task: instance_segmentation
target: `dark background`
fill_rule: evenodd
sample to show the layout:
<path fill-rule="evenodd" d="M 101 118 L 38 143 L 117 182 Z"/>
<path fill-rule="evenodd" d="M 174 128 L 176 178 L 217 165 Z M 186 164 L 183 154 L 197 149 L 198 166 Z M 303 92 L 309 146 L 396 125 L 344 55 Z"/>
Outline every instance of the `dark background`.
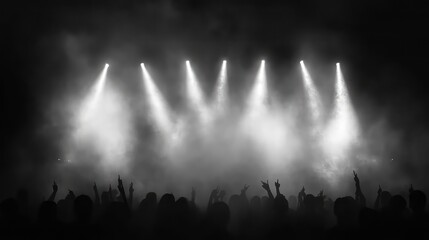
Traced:
<path fill-rule="evenodd" d="M 65 2 L 53 1 L 1 3 L 1 59 L 1 157 L 0 164 L 1 188 L 11 187 L 16 178 L 31 180 L 33 165 L 54 164 L 58 155 L 60 142 L 64 135 L 64 126 L 61 121 L 53 122 L 48 107 L 75 89 L 73 77 L 83 74 L 74 72 L 82 69 L 74 58 L 70 58 L 76 42 L 86 67 L 90 68 L 89 76 L 96 77 L 105 62 L 111 63 L 112 75 L 143 62 L 149 62 L 161 72 L 166 71 L 165 78 L 174 81 L 177 66 L 187 57 L 200 66 L 199 74 L 206 77 L 216 75 L 220 60 L 226 57 L 233 64 L 242 69 L 252 69 L 262 57 L 268 60 L 271 68 L 280 73 L 282 68 L 300 72 L 294 67 L 303 58 L 313 69 L 333 67 L 338 60 L 342 63 L 350 92 L 362 125 L 368 124 L 382 117 L 401 142 L 401 146 L 393 151 L 399 158 L 399 167 L 409 175 L 427 173 L 429 168 L 428 153 L 429 134 L 427 103 L 429 99 L 426 84 L 428 77 L 429 9 L 423 5 L 423 1 L 350 1 L 333 0 L 272 2 L 268 1 L 210 1 L 187 0 L 181 1 L 76 1 Z M 172 89 L 169 101 L 176 99 Z"/>

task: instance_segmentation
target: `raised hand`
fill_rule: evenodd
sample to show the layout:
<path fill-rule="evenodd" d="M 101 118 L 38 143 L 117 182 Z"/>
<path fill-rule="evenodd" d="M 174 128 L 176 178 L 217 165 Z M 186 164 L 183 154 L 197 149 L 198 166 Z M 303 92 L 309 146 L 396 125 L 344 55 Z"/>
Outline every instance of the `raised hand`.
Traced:
<path fill-rule="evenodd" d="M 210 197 L 216 200 L 218 199 L 218 195 L 220 190 L 219 191 L 219 187 L 217 187 L 217 188 L 212 190 Z"/>
<path fill-rule="evenodd" d="M 245 194 L 247 190 L 249 187 L 250 186 L 245 184 L 242 190 L 241 191 L 242 194 Z"/>
<path fill-rule="evenodd" d="M 279 189 L 280 188 L 280 184 L 278 178 L 277 181 L 276 180 L 275 185 L 276 189 Z"/>
<path fill-rule="evenodd" d="M 270 189 L 268 179 L 267 182 L 265 182 L 261 181 L 262 185 L 262 188 L 266 190 L 267 191 L 271 190 Z"/>
<path fill-rule="evenodd" d="M 355 183 L 358 184 L 359 184 L 359 179 L 356 172 L 353 170 L 354 178 Z"/>
<path fill-rule="evenodd" d="M 267 182 L 261 181 L 262 185 L 262 188 L 266 190 L 269 198 L 272 199 L 274 199 L 274 197 L 270 189 L 268 179 Z"/>
<path fill-rule="evenodd" d="M 411 184 L 409 189 L 409 193 L 412 193 L 414 190 L 412 184 Z"/>
<path fill-rule="evenodd" d="M 123 189 L 123 185 L 122 180 L 120 177 L 120 175 L 118 175 L 118 189 Z"/>
<path fill-rule="evenodd" d="M 304 194 L 305 196 L 305 190 L 304 185 L 303 187 L 299 193 L 299 195 L 300 195 Z"/>
<path fill-rule="evenodd" d="M 325 191 L 321 190 L 318 195 L 320 197 L 324 197 L 324 192 Z"/>
<path fill-rule="evenodd" d="M 382 193 L 382 189 L 380 185 L 379 186 L 379 190 L 378 188 L 377 194 L 380 195 Z"/>
<path fill-rule="evenodd" d="M 129 193 L 133 193 L 134 192 L 133 183 L 132 181 L 130 184 L 129 191 Z"/>
<path fill-rule="evenodd" d="M 55 199 L 56 194 L 58 190 L 58 187 L 55 181 L 54 180 L 52 187 L 53 191 L 50 196 L 48 200 L 50 201 L 54 201 Z"/>
<path fill-rule="evenodd" d="M 222 201 L 223 201 L 223 199 L 226 194 L 225 190 L 221 190 L 219 194 L 219 200 Z"/>
<path fill-rule="evenodd" d="M 96 192 L 97 194 L 98 191 L 96 183 L 94 182 L 93 188 L 94 192 Z"/>
<path fill-rule="evenodd" d="M 57 192 L 58 191 L 58 187 L 55 181 L 54 181 L 52 186 L 53 190 L 53 192 Z"/>
<path fill-rule="evenodd" d="M 69 189 L 68 192 L 69 190 L 68 196 L 67 194 L 66 198 L 74 200 L 72 199 L 75 199 L 75 196 L 72 190 Z"/>

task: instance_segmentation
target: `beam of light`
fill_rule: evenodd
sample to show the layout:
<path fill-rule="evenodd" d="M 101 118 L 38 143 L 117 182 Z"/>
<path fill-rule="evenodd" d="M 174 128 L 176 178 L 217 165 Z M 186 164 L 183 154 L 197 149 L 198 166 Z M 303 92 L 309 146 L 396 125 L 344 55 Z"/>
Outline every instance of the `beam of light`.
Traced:
<path fill-rule="evenodd" d="M 216 92 L 215 97 L 216 95 L 215 104 L 215 109 L 216 109 L 218 113 L 222 113 L 224 111 L 227 104 L 227 92 L 228 88 L 227 83 L 227 61 L 223 60 L 221 69 L 216 86 Z"/>
<path fill-rule="evenodd" d="M 141 63 L 141 65 L 143 76 L 144 84 L 146 92 L 150 106 L 152 114 L 152 119 L 155 123 L 160 131 L 166 136 L 171 133 L 172 129 L 172 123 L 169 114 L 169 109 L 161 93 L 155 84 L 152 78 L 145 67 L 144 63 Z"/>
<path fill-rule="evenodd" d="M 81 120 L 84 121 L 89 118 L 92 114 L 94 110 L 94 109 L 100 100 L 105 84 L 106 81 L 107 71 L 110 65 L 106 63 L 103 70 L 96 83 L 93 87 L 90 94 L 90 98 L 88 100 L 85 104 Z"/>
<path fill-rule="evenodd" d="M 72 136 L 73 140 L 72 155 L 74 155 L 73 160 L 79 161 L 91 164 L 100 164 L 100 171 L 126 169 L 129 158 L 128 154 L 133 147 L 134 142 L 131 112 L 125 100 L 122 95 L 109 85 L 106 84 L 107 70 L 110 65 L 106 64 L 99 78 L 80 110 L 75 123 L 75 128 Z"/>
<path fill-rule="evenodd" d="M 255 83 L 249 97 L 248 104 L 249 110 L 249 114 L 251 115 L 258 114 L 258 112 L 265 110 L 265 105 L 267 101 L 267 84 L 265 66 L 265 60 L 262 60 L 257 75 Z"/>
<path fill-rule="evenodd" d="M 189 100 L 192 108 L 194 108 L 199 115 L 204 124 L 205 123 L 208 122 L 209 118 L 209 112 L 207 107 L 205 104 L 203 93 L 196 78 L 189 61 L 187 59 L 186 64 L 187 74 L 186 81 L 188 97 Z"/>
<path fill-rule="evenodd" d="M 313 126 L 314 128 L 314 133 L 317 133 L 320 129 L 321 125 L 321 121 L 322 107 L 320 95 L 304 63 L 304 61 L 300 61 L 301 68 L 302 70 L 304 87 L 306 91 L 307 101 Z"/>
<path fill-rule="evenodd" d="M 327 131 L 325 136 L 324 143 L 325 149 L 332 158 L 337 160 L 346 157 L 354 143 L 357 143 L 359 132 L 358 122 L 352 105 L 344 78 L 339 63 L 336 63 L 336 83 L 335 87 L 336 93 L 334 111 L 330 122 L 326 130 Z"/>

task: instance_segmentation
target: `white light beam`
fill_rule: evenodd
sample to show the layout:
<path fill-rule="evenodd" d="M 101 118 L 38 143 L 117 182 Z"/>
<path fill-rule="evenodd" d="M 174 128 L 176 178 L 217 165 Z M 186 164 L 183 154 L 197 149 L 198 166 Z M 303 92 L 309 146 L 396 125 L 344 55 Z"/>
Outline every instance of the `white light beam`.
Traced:
<path fill-rule="evenodd" d="M 166 135 L 171 134 L 172 128 L 172 123 L 169 114 L 169 110 L 168 106 L 163 97 L 161 93 L 155 84 L 152 78 L 145 67 L 144 63 L 141 63 L 141 65 L 143 76 L 144 84 L 146 92 L 152 113 L 152 119 L 165 136 Z"/>

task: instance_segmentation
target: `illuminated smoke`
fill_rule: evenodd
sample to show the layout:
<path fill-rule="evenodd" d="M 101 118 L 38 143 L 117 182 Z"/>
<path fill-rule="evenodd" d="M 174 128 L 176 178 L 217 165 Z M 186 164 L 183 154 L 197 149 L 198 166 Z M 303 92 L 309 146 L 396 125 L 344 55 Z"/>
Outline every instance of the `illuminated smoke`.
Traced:
<path fill-rule="evenodd" d="M 93 93 L 90 93 L 89 98 L 85 104 L 84 107 L 83 112 L 81 116 L 81 121 L 86 121 L 87 118 L 90 118 L 90 116 L 93 112 L 101 97 L 103 90 L 105 86 L 107 71 L 110 65 L 106 63 L 102 72 L 96 84 L 91 91 Z"/>
<path fill-rule="evenodd" d="M 133 147 L 134 140 L 131 111 L 128 107 L 122 96 L 116 92 L 114 88 L 109 87 L 106 82 L 108 64 L 106 64 L 102 73 L 86 101 L 79 104 L 82 107 L 77 111 L 78 115 L 74 126 L 75 128 L 72 137 L 72 145 L 68 151 L 70 151 L 68 159 L 74 162 L 79 161 L 88 164 L 94 164 L 100 166 L 100 170 L 108 172 L 112 170 L 119 171 L 127 171 L 129 158 L 128 154 Z"/>
<path fill-rule="evenodd" d="M 224 113 L 226 107 L 228 103 L 226 102 L 228 101 L 227 97 L 227 92 L 228 88 L 227 83 L 227 64 L 226 60 L 223 60 L 221 69 L 218 80 L 216 86 L 216 92 L 215 97 L 216 95 L 215 104 L 215 108 L 217 113 L 219 114 Z"/>
<path fill-rule="evenodd" d="M 187 71 L 186 83 L 187 87 L 188 99 L 190 102 L 192 108 L 195 109 L 199 116 L 201 120 L 204 124 L 208 122 L 210 119 L 209 112 L 204 99 L 203 93 L 196 78 L 189 61 L 186 61 L 186 67 Z"/>
<path fill-rule="evenodd" d="M 322 108 L 321 99 L 318 91 L 315 86 L 313 81 L 303 61 L 300 61 L 301 68 L 302 70 L 304 87 L 306 91 L 307 101 L 311 119 L 313 126 L 313 134 L 317 134 L 321 129 L 322 112 Z"/>
<path fill-rule="evenodd" d="M 249 97 L 248 104 L 248 114 L 252 117 L 256 115 L 261 114 L 262 111 L 266 109 L 267 95 L 267 84 L 265 66 L 265 60 L 262 60 L 257 75 L 255 83 Z"/>
<path fill-rule="evenodd" d="M 167 137 L 172 134 L 173 128 L 171 120 L 169 114 L 169 109 L 162 95 L 149 74 L 144 64 L 142 62 L 141 66 L 142 70 L 145 89 L 147 95 L 147 99 L 149 102 L 153 124 L 155 124 L 157 129 L 159 129 L 164 137 Z"/>
<path fill-rule="evenodd" d="M 328 160 L 333 168 L 337 168 L 340 163 L 346 160 L 349 155 L 351 149 L 356 142 L 357 144 L 359 133 L 359 129 L 358 122 L 353 109 L 348 92 L 339 63 L 336 63 L 336 83 L 335 88 L 336 92 L 334 110 L 330 121 L 325 131 L 323 142 L 324 151 L 328 156 Z"/>

